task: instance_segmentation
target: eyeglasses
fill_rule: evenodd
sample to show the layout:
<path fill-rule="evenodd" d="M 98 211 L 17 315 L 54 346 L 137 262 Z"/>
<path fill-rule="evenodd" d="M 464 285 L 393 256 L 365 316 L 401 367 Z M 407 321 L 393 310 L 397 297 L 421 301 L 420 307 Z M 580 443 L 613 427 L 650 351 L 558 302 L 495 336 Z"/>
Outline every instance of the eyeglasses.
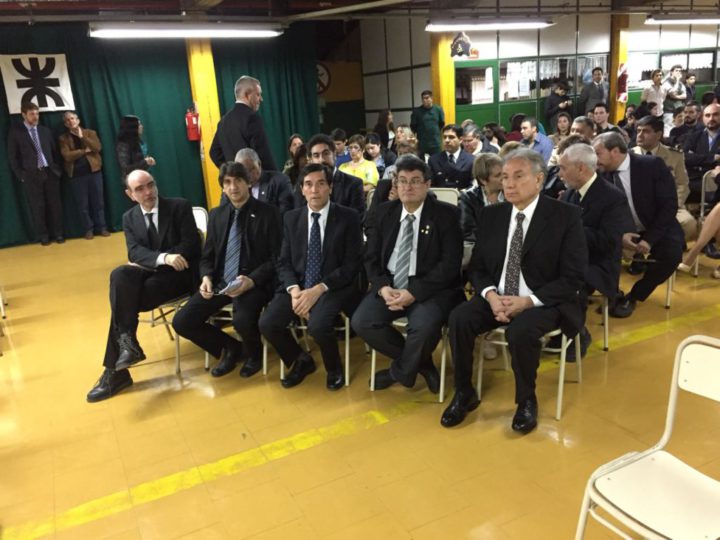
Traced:
<path fill-rule="evenodd" d="M 427 183 L 425 179 L 415 178 L 410 179 L 404 178 L 400 178 L 396 180 L 398 185 L 407 186 L 416 186 Z"/>
<path fill-rule="evenodd" d="M 329 157 L 332 155 L 332 151 L 328 149 L 325 150 L 319 153 L 317 152 L 311 153 L 311 158 L 316 159 L 324 158 Z"/>

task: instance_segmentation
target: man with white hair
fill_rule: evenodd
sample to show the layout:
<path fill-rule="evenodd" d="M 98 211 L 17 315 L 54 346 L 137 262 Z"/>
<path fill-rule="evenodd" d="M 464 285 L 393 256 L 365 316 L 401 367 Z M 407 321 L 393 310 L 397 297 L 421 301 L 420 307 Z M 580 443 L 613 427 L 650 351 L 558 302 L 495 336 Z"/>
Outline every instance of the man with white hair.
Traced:
<path fill-rule="evenodd" d="M 237 151 L 243 148 L 251 148 L 257 152 L 261 161 L 267 170 L 277 170 L 265 132 L 262 118 L 257 114 L 263 99 L 260 81 L 252 77 L 245 75 L 236 80 L 234 91 L 236 100 L 235 107 L 224 115 L 218 124 L 217 129 L 210 150 L 210 157 L 217 167 L 228 161 L 233 161 Z"/>
<path fill-rule="evenodd" d="M 251 197 L 274 206 L 279 209 L 281 217 L 287 211 L 294 208 L 294 199 L 290 179 L 284 174 L 277 171 L 264 169 L 257 152 L 250 148 L 243 148 L 236 153 L 234 161 L 243 165 L 247 171 Z"/>

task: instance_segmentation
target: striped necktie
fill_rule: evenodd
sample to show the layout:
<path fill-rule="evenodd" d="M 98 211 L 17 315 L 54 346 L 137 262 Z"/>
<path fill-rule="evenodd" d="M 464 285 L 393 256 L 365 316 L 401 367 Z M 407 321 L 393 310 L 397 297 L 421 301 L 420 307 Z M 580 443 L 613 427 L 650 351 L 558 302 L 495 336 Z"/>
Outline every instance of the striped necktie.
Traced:
<path fill-rule="evenodd" d="M 522 224 L 525 217 L 524 213 L 517 213 L 516 218 L 517 224 L 511 240 L 505 279 L 504 295 L 511 296 L 517 296 L 519 293 L 519 282 L 521 266 L 521 262 L 523 239 L 523 231 Z"/>
<path fill-rule="evenodd" d="M 242 242 L 241 232 L 238 224 L 239 210 L 235 209 L 232 216 L 232 223 L 228 237 L 225 256 L 224 271 L 224 280 L 226 285 L 231 283 L 238 275 Z"/>
<path fill-rule="evenodd" d="M 32 143 L 36 151 L 37 157 L 37 165 L 39 169 L 47 166 L 47 162 L 43 153 L 39 140 L 37 129 L 37 127 L 32 127 L 29 131 Z"/>
<path fill-rule="evenodd" d="M 397 289 L 403 289 L 407 288 L 409 280 L 409 272 L 414 233 L 413 223 L 416 218 L 413 214 L 408 214 L 404 220 L 404 224 L 397 262 L 395 266 L 394 281 L 394 287 Z"/>

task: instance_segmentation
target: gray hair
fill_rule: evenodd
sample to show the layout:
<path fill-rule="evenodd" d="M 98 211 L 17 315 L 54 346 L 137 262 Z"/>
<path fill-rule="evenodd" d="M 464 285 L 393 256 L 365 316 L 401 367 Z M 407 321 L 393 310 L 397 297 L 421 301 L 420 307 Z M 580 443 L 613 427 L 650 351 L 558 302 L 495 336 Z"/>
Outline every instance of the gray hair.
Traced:
<path fill-rule="evenodd" d="M 482 129 L 478 126 L 473 123 L 468 125 L 464 128 L 463 135 L 467 136 L 471 136 L 476 139 L 482 139 L 484 135 Z"/>
<path fill-rule="evenodd" d="M 546 164 L 542 156 L 537 152 L 528 148 L 519 148 L 512 151 L 505 156 L 504 157 L 504 162 L 507 163 L 514 160 L 524 160 L 530 164 L 534 174 L 542 173 L 544 176 L 546 173 Z"/>
<path fill-rule="evenodd" d="M 262 170 L 261 161 L 256 151 L 251 148 L 241 148 L 236 154 L 234 160 L 236 162 L 252 161 L 258 168 Z"/>
<path fill-rule="evenodd" d="M 236 100 L 240 99 L 245 95 L 247 91 L 252 90 L 256 86 L 260 86 L 260 81 L 257 79 L 247 75 L 242 75 L 236 82 L 234 88 L 234 93 Z"/>
<path fill-rule="evenodd" d="M 563 152 L 563 156 L 572 163 L 581 164 L 588 168 L 590 171 L 595 171 L 597 167 L 597 156 L 592 146 L 584 143 L 577 143 L 570 146 Z"/>
<path fill-rule="evenodd" d="M 601 144 L 606 150 L 611 151 L 616 148 L 623 154 L 627 154 L 628 150 L 627 145 L 622 135 L 616 132 L 607 132 L 596 136 L 592 142 L 593 147 Z"/>

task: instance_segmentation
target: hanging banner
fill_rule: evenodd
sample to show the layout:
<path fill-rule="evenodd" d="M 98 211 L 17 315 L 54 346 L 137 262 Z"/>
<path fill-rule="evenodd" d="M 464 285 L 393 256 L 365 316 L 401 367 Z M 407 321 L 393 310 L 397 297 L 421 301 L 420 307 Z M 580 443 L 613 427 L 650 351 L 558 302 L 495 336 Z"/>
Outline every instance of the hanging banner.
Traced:
<path fill-rule="evenodd" d="M 23 54 L 21 55 L 0 55 L 0 72 L 4 85 L 10 114 L 19 114 L 21 110 L 21 103 L 27 101 L 37 104 L 41 111 L 74 110 L 74 102 L 67 67 L 66 55 L 62 54 Z"/>

